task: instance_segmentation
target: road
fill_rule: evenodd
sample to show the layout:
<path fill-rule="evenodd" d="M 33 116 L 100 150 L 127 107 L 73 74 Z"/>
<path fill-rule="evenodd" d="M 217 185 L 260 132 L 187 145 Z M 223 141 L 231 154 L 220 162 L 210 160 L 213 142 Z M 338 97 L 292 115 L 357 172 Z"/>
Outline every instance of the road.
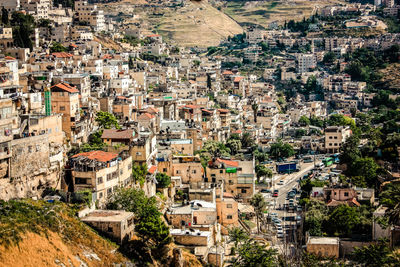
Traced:
<path fill-rule="evenodd" d="M 276 189 L 279 190 L 278 197 L 272 197 L 271 194 L 263 194 L 267 202 L 274 203 L 270 206 L 269 213 L 276 213 L 280 219 L 282 219 L 282 226 L 284 230 L 285 234 L 283 239 L 272 238 L 274 247 L 284 254 L 289 255 L 291 250 L 293 252 L 293 246 L 290 241 L 294 237 L 294 233 L 296 228 L 296 222 L 288 221 L 283 220 L 282 218 L 289 216 L 294 216 L 299 215 L 295 212 L 289 212 L 282 209 L 278 209 L 280 205 L 282 207 L 289 202 L 286 199 L 288 192 L 292 190 L 293 187 L 298 187 L 298 183 L 297 180 L 302 177 L 307 173 L 314 168 L 314 162 L 310 163 L 305 163 L 301 164 L 301 170 L 297 172 L 287 175 L 278 175 L 273 178 L 273 186 L 271 189 L 272 191 Z M 276 185 L 281 180 L 285 181 L 283 185 Z M 321 161 L 316 161 L 315 164 L 319 163 Z"/>

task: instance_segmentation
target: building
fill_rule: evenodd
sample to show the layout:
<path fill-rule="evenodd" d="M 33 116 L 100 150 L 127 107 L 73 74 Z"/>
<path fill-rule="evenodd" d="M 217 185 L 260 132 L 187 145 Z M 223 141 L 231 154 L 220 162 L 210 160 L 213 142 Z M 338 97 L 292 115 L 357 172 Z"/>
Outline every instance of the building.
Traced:
<path fill-rule="evenodd" d="M 67 139 L 71 141 L 75 141 L 75 130 L 81 127 L 80 123 L 80 113 L 79 109 L 80 107 L 79 94 L 79 90 L 72 86 L 66 83 L 60 83 L 55 85 L 50 88 L 51 94 L 51 99 L 52 111 L 55 113 L 59 113 L 63 114 L 62 123 L 62 129 L 65 133 Z"/>
<path fill-rule="evenodd" d="M 306 245 L 306 249 L 308 253 L 310 253 L 324 257 L 330 257 L 339 258 L 339 238 L 335 237 L 312 237 L 312 236 L 308 238 Z"/>
<path fill-rule="evenodd" d="M 329 153 L 338 153 L 340 150 L 341 145 L 351 136 L 352 132 L 350 128 L 351 127 L 337 126 L 330 126 L 325 129 L 325 151 Z"/>
<path fill-rule="evenodd" d="M 255 191 L 255 184 L 254 161 L 238 161 L 218 158 L 209 162 L 206 171 L 206 175 L 205 182 L 208 182 L 216 184 L 223 184 L 224 192 L 232 194 L 233 196 L 246 202 L 250 200 L 253 195 Z"/>
<path fill-rule="evenodd" d="M 128 152 L 119 154 L 101 151 L 92 151 L 90 152 L 82 152 L 71 157 L 70 162 L 72 173 L 72 179 L 73 187 L 75 192 L 86 190 L 89 190 L 93 192 L 93 197 L 102 207 L 106 202 L 106 201 L 113 193 L 120 186 L 124 187 L 130 185 L 132 181 L 132 159 Z"/>
<path fill-rule="evenodd" d="M 8 28 L 0 27 L 0 49 L 12 48 L 13 46 L 13 37 L 12 28 Z"/>
<path fill-rule="evenodd" d="M 316 59 L 314 54 L 299 54 L 297 58 L 298 64 L 298 72 L 301 73 L 309 72 L 312 69 L 316 67 Z"/>
<path fill-rule="evenodd" d="M 74 7 L 74 11 L 76 12 L 78 20 L 83 22 L 87 22 L 95 31 L 100 32 L 98 31 L 103 31 L 106 29 L 105 24 L 105 22 L 103 10 L 99 10 L 97 6 L 98 5 L 93 5 L 88 3 L 88 1 L 84 0 L 78 0 L 80 1 L 75 1 Z"/>
<path fill-rule="evenodd" d="M 120 244 L 124 242 L 128 241 L 132 238 L 134 231 L 134 213 L 118 210 L 94 210 L 85 216 L 81 218 L 81 220 L 94 228 L 99 231 L 105 234 Z"/>

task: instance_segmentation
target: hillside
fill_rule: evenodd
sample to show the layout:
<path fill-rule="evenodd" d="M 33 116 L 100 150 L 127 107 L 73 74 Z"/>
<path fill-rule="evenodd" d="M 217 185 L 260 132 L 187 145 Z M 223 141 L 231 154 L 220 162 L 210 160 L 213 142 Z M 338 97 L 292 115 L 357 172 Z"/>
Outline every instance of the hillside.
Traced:
<path fill-rule="evenodd" d="M 283 24 L 286 19 L 286 21 L 293 20 L 298 21 L 308 17 L 319 8 L 339 3 L 344 3 L 344 1 L 338 0 L 325 0 L 317 1 L 297 0 L 289 1 L 282 0 L 278 1 L 225 1 L 221 2 L 220 6 L 224 13 L 230 16 L 242 26 L 251 25 L 260 25 L 267 28 L 271 22 L 276 22 L 279 24 Z"/>
<path fill-rule="evenodd" d="M 204 1 L 200 2 L 187 2 L 187 5 L 179 9 L 175 12 L 167 12 L 161 19 L 157 28 L 158 32 L 167 38 L 181 45 L 188 46 L 209 47 L 207 46 L 217 45 L 224 39 L 228 37 L 243 32 L 242 28 L 234 21 L 224 14 Z"/>
<path fill-rule="evenodd" d="M 25 200 L 27 201 L 18 201 L 0 202 L 0 266 L 30 266 L 34 267 L 41 266 L 86 266 L 90 267 L 101 266 L 112 266 L 117 263 L 124 263 L 131 261 L 116 251 L 117 247 L 101 237 L 90 228 L 73 216 L 74 210 L 62 203 L 56 204 L 50 204 L 45 202 Z"/>
<path fill-rule="evenodd" d="M 121 18 L 126 27 L 130 27 L 133 23 L 139 24 L 144 34 L 148 34 L 152 32 L 157 32 L 163 36 L 169 43 L 182 46 L 201 47 L 205 47 L 217 45 L 224 39 L 228 37 L 243 32 L 242 28 L 233 20 L 222 12 L 212 6 L 206 1 L 185 1 L 185 5 L 155 5 L 151 7 L 146 6 L 146 1 L 124 0 L 123 2 L 103 4 L 102 7 L 108 14 L 113 14 L 116 19 Z"/>

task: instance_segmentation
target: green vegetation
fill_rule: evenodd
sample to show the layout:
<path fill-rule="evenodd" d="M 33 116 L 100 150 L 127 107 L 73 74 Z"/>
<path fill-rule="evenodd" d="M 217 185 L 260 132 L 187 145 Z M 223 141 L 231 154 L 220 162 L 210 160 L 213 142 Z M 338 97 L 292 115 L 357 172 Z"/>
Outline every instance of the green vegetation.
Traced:
<path fill-rule="evenodd" d="M 14 43 L 17 47 L 28 48 L 29 48 L 31 51 L 33 47 L 31 37 L 32 34 L 35 26 L 35 22 L 33 16 L 29 15 L 24 15 L 23 13 L 17 12 L 12 13 L 11 25 L 13 29 L 13 35 Z"/>
<path fill-rule="evenodd" d="M 264 196 L 260 193 L 258 193 L 254 195 L 253 196 L 250 200 L 250 204 L 254 207 L 254 210 L 256 214 L 257 226 L 257 232 L 259 233 L 260 230 L 259 221 L 262 217 L 267 204 L 265 201 Z"/>
<path fill-rule="evenodd" d="M 266 177 L 271 178 L 273 176 L 273 172 L 268 168 L 263 165 L 258 164 L 258 165 L 255 166 L 255 170 L 257 178 L 257 183 L 259 183 L 261 177 Z"/>
<path fill-rule="evenodd" d="M 80 238 L 90 238 L 81 230 L 86 230 L 90 229 L 78 220 L 74 218 L 75 206 L 69 207 L 67 205 L 60 203 L 50 203 L 43 201 L 21 200 L 11 200 L 7 202 L 0 199 L 0 244 L 6 247 L 16 245 L 22 240 L 25 233 L 29 232 L 46 235 L 51 231 L 57 233 L 68 242 L 73 242 Z"/>
<path fill-rule="evenodd" d="M 139 183 L 142 187 L 145 182 L 146 176 L 148 171 L 148 167 L 147 164 L 142 164 L 142 165 L 134 163 L 133 161 L 132 170 L 132 176 L 133 178 L 136 183 L 139 182 Z"/>
<path fill-rule="evenodd" d="M 230 261 L 230 266 L 237 267 L 242 266 L 246 266 L 269 267 L 278 266 L 277 259 L 277 251 L 274 249 L 267 249 L 265 245 L 260 244 L 255 240 L 249 237 L 242 229 L 238 228 L 233 228 L 229 230 L 229 240 L 234 243 L 234 247 L 233 251 L 235 255 Z"/>
<path fill-rule="evenodd" d="M 113 195 L 107 204 L 107 209 L 118 210 L 126 210 L 135 213 L 135 230 L 141 238 L 142 243 L 149 247 L 155 253 L 161 249 L 162 250 L 165 246 L 171 242 L 171 238 L 169 234 L 169 229 L 161 218 L 161 214 L 158 210 L 155 197 L 148 198 L 145 195 L 143 190 L 131 188 L 119 188 Z"/>
<path fill-rule="evenodd" d="M 68 49 L 60 44 L 61 43 L 55 42 L 54 41 L 50 47 L 50 51 L 51 53 L 58 52 L 66 52 Z"/>
<path fill-rule="evenodd" d="M 171 183 L 171 177 L 164 173 L 158 173 L 156 174 L 157 186 L 159 188 L 168 188 Z"/>
<path fill-rule="evenodd" d="M 275 143 L 272 144 L 270 150 L 270 156 L 273 158 L 277 159 L 284 158 L 288 158 L 294 155 L 295 153 L 293 148 L 290 144 L 286 143 L 284 143 L 280 140 L 279 142 Z"/>

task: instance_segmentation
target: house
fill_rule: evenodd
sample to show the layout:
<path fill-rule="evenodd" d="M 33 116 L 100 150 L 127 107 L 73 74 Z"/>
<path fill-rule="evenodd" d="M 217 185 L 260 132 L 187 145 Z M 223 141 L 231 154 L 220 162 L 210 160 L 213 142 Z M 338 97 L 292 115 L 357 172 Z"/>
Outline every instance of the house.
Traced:
<path fill-rule="evenodd" d="M 352 135 L 352 131 L 351 131 L 350 127 L 340 126 L 330 126 L 325 129 L 325 151 L 329 153 L 338 153 L 340 150 L 341 145 Z"/>
<path fill-rule="evenodd" d="M 378 219 L 384 217 L 386 212 L 387 208 L 382 206 L 380 206 L 373 212 L 373 216 L 372 233 L 372 239 L 374 240 L 378 240 L 382 238 L 390 238 L 391 234 L 391 227 L 387 226 L 389 227 L 384 228 L 379 224 Z"/>
<path fill-rule="evenodd" d="M 133 142 L 135 135 L 135 133 L 133 129 L 127 129 L 123 130 L 115 129 L 104 129 L 101 137 L 102 141 L 108 145 L 109 146 L 123 145 L 128 146 Z"/>
<path fill-rule="evenodd" d="M 79 107 L 80 109 L 79 96 L 79 90 L 75 87 L 70 85 L 66 83 L 58 83 L 50 88 L 51 92 L 51 103 L 53 112 L 63 114 L 62 121 L 62 129 L 65 133 L 68 140 L 73 140 L 74 133 L 77 128 L 79 128 L 78 124 L 80 120 L 80 114 Z"/>
<path fill-rule="evenodd" d="M 324 188 L 324 193 L 325 201 L 327 202 L 327 206 L 332 206 L 334 207 L 343 204 L 347 204 L 350 206 L 361 206 L 361 205 L 357 200 L 357 193 L 353 188 L 339 187 L 334 187 L 332 188 Z"/>
<path fill-rule="evenodd" d="M 330 257 L 339 258 L 339 238 L 335 237 L 316 237 L 310 236 L 307 241 L 306 245 L 306 249 L 308 253 L 310 253 L 324 257 Z"/>
<path fill-rule="evenodd" d="M 124 242 L 128 241 L 132 238 L 134 231 L 134 213 L 118 210 L 94 210 L 86 215 L 86 216 L 80 219 L 97 230 L 105 234 L 120 244 Z"/>
<path fill-rule="evenodd" d="M 224 191 L 233 195 L 234 197 L 246 202 L 250 200 L 253 195 L 255 191 L 255 184 L 254 161 L 240 161 L 224 159 L 220 158 L 216 158 L 208 163 L 206 170 L 206 175 L 205 182 L 208 182 L 216 184 L 219 183 L 224 183 Z"/>
<path fill-rule="evenodd" d="M 207 202 L 206 201 L 194 200 L 188 205 L 172 207 L 166 213 L 166 217 L 170 225 L 171 225 L 175 228 L 183 229 L 187 227 L 198 227 L 214 225 L 217 221 L 217 212 L 215 203 Z"/>
<path fill-rule="evenodd" d="M 73 187 L 75 192 L 79 191 L 88 190 L 93 191 L 93 197 L 102 207 L 106 202 L 106 201 L 118 187 L 122 186 L 123 187 L 127 186 L 131 183 L 132 169 L 132 158 L 129 154 L 124 152 L 120 154 L 101 151 L 93 151 L 89 152 L 83 152 L 72 156 L 70 162 Z"/>

